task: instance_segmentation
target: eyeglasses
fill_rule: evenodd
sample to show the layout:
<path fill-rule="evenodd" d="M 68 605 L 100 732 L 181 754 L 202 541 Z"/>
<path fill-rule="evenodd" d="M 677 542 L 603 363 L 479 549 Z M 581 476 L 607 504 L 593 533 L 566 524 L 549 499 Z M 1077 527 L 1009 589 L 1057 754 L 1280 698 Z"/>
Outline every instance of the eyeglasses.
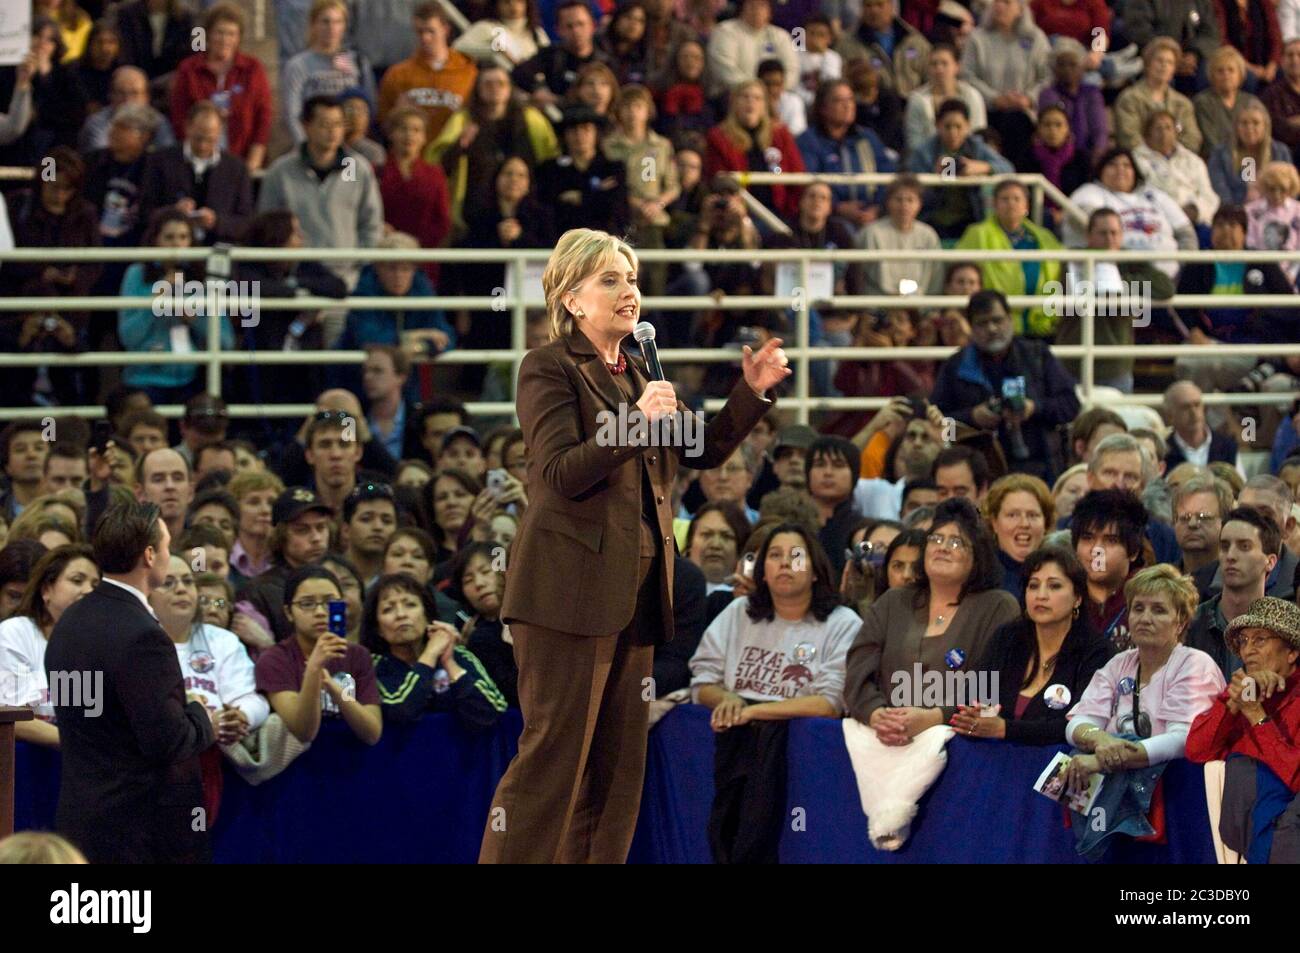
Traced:
<path fill-rule="evenodd" d="M 950 549 L 955 551 L 967 548 L 969 545 L 966 540 L 959 536 L 946 536 L 937 533 L 933 533 L 926 536 L 928 543 L 937 547 Z"/>
<path fill-rule="evenodd" d="M 1262 648 L 1269 642 L 1275 639 L 1280 639 L 1280 636 L 1271 634 L 1267 635 L 1259 635 L 1251 636 L 1239 635 L 1235 638 L 1239 649 L 1244 649 L 1250 647 L 1257 647 Z"/>
<path fill-rule="evenodd" d="M 1181 514 L 1176 517 L 1176 522 L 1181 525 L 1186 526 L 1194 526 L 1203 523 L 1220 522 L 1220 517 L 1214 514 L 1200 512 L 1198 513 L 1187 513 Z"/>
<path fill-rule="evenodd" d="M 229 601 L 222 597 L 215 598 L 203 595 L 198 598 L 198 605 L 203 608 L 211 607 L 219 609 L 226 609 L 229 605 Z"/>
<path fill-rule="evenodd" d="M 340 410 L 327 409 L 315 412 L 313 419 L 318 422 L 335 420 L 346 421 L 355 419 L 353 415 L 346 411 Z"/>
<path fill-rule="evenodd" d="M 318 599 L 308 598 L 295 601 L 291 604 L 300 610 L 309 613 L 313 613 L 320 609 L 326 609 L 328 612 L 328 606 L 331 601 L 341 601 L 330 599 Z"/>

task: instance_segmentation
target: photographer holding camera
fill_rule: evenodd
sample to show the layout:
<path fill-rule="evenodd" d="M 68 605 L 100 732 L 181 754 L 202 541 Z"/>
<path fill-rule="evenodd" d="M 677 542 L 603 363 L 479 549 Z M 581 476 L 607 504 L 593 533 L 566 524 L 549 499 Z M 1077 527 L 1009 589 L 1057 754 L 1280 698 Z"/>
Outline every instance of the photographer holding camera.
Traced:
<path fill-rule="evenodd" d="M 948 359 L 940 368 L 932 399 L 947 415 L 985 431 L 995 432 L 1010 469 L 1037 475 L 1050 485 L 1065 466 L 1064 446 L 1058 429 L 1070 423 L 1080 410 L 1073 380 L 1044 343 L 1015 335 L 1006 297 L 996 290 L 983 290 L 972 295 L 966 311 L 971 330 L 971 343 Z"/>

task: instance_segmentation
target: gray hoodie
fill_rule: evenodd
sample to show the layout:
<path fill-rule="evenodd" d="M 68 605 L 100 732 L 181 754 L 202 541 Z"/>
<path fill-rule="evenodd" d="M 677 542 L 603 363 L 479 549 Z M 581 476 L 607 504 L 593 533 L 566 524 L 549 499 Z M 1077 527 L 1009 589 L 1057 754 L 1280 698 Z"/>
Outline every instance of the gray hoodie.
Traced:
<path fill-rule="evenodd" d="M 1046 35 L 1035 25 L 1028 3 L 1022 1 L 1022 14 L 1012 34 L 1003 34 L 990 26 L 991 7 L 966 42 L 962 58 L 962 76 L 984 95 L 989 109 L 993 110 L 993 101 L 1004 92 L 1022 92 L 1035 104 L 1042 89 L 1052 81 L 1049 59 L 1051 48 Z"/>

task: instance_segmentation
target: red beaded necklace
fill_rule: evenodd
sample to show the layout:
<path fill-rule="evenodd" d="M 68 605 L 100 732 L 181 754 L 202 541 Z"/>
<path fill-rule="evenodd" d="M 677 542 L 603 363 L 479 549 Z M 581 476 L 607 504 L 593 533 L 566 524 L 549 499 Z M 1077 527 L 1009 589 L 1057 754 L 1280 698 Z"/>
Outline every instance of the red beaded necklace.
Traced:
<path fill-rule="evenodd" d="M 605 365 L 612 375 L 617 375 L 623 374 L 627 368 L 627 363 L 625 353 L 620 351 L 617 364 L 611 364 L 605 361 Z"/>

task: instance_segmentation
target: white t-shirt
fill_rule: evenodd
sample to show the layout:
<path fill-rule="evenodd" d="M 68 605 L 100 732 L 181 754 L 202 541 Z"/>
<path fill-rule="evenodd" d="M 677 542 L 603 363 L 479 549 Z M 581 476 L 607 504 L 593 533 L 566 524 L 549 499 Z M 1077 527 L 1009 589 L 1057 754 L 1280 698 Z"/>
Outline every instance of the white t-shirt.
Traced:
<path fill-rule="evenodd" d="M 707 628 L 690 663 L 692 674 L 692 698 L 698 703 L 698 688 L 708 684 L 718 684 L 750 701 L 776 701 L 818 695 L 827 698 L 838 715 L 845 709 L 843 698 L 847 651 L 863 624 L 858 614 L 840 605 L 821 623 L 810 614 L 796 623 L 776 617 L 771 622 L 754 622 L 747 616 L 748 597 L 740 597 L 729 604 Z"/>
<path fill-rule="evenodd" d="M 55 711 L 51 703 L 47 677 L 44 667 L 44 657 L 48 641 L 31 616 L 16 616 L 0 622 L 0 705 L 13 707 L 24 706 L 31 707 L 37 719 L 51 723 L 55 722 Z"/>
<path fill-rule="evenodd" d="M 1193 226 L 1180 206 L 1170 197 L 1156 188 L 1144 185 L 1129 193 L 1114 192 L 1097 183 L 1088 183 L 1076 190 L 1070 197 L 1087 216 L 1100 207 L 1109 207 L 1120 215 L 1124 231 L 1123 246 L 1124 250 L 1157 251 L 1175 251 L 1179 248 L 1175 232 L 1192 230 Z M 1067 217 L 1064 234 L 1069 247 L 1082 247 L 1086 244 L 1082 229 Z M 1173 277 L 1177 275 L 1178 267 L 1176 262 L 1156 261 L 1154 265 Z"/>
<path fill-rule="evenodd" d="M 267 719 L 270 710 L 268 700 L 256 691 L 254 665 L 242 643 L 232 631 L 203 623 L 194 629 L 190 640 L 176 645 L 187 700 L 197 700 L 211 711 L 219 711 L 226 703 L 243 710 L 253 731 Z"/>

